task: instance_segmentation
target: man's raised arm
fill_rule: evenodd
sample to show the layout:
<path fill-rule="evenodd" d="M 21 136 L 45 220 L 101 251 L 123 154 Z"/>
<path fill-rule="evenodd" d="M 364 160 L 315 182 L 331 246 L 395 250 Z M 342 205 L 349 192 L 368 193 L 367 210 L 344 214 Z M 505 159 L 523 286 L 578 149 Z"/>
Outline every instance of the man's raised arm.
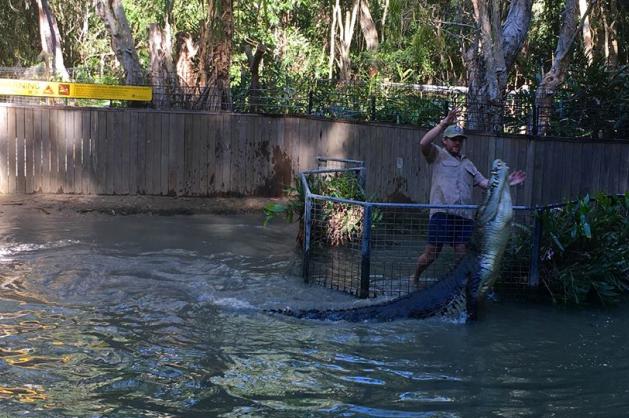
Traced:
<path fill-rule="evenodd" d="M 441 136 L 446 127 L 451 124 L 456 122 L 458 115 L 458 108 L 453 108 L 444 119 L 441 120 L 441 122 L 431 129 L 422 137 L 420 141 L 420 145 L 422 153 L 425 157 L 429 157 L 432 147 L 432 142 L 437 138 Z"/>

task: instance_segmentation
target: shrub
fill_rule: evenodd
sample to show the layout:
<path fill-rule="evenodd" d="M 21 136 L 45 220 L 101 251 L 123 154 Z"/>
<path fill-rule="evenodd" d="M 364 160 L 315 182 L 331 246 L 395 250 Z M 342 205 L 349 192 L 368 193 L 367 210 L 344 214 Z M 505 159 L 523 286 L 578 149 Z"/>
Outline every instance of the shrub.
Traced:
<path fill-rule="evenodd" d="M 566 304 L 581 304 L 594 301 L 604 304 L 616 303 L 623 294 L 629 292 L 629 224 L 628 220 L 629 204 L 629 192 L 622 196 L 613 198 L 599 193 L 593 200 L 586 196 L 575 203 L 564 207 L 543 212 L 541 216 L 543 231 L 540 254 L 541 258 L 540 271 L 542 281 L 554 302 Z"/>

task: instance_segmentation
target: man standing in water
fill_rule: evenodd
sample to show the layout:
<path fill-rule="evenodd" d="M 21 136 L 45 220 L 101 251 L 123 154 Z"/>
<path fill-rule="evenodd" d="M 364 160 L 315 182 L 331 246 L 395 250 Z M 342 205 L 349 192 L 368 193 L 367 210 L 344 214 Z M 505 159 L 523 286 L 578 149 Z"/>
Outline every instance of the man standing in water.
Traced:
<path fill-rule="evenodd" d="M 427 132 L 420 140 L 421 151 L 428 163 L 432 173 L 432 180 L 430 196 L 430 205 L 467 205 L 472 204 L 472 190 L 475 185 L 487 190 L 488 181 L 465 155 L 461 154 L 462 143 L 466 138 L 462 129 L 455 124 L 459 110 L 455 108 L 436 126 Z M 465 209 L 431 209 L 428 230 L 428 240 L 423 252 L 418 258 L 415 274 L 412 279 L 413 285 L 417 286 L 421 274 L 437 257 L 445 244 L 452 245 L 458 258 L 466 253 L 466 246 L 471 236 L 474 224 L 473 220 L 473 210 Z M 515 185 L 522 183 L 527 176 L 524 172 L 517 170 L 509 175 L 509 185 Z M 434 140 L 441 136 L 443 147 L 432 144 Z"/>

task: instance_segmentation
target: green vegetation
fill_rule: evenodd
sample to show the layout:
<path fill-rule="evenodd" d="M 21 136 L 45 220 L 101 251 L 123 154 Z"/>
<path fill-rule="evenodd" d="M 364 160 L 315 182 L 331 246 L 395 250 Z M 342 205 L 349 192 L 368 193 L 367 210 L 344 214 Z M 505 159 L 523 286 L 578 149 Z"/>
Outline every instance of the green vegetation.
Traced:
<path fill-rule="evenodd" d="M 331 246 L 339 246 L 355 240 L 362 235 L 363 206 L 325 201 L 313 201 L 317 207 L 314 212 L 313 227 L 318 230 L 314 233 L 325 238 L 324 241 Z M 330 197 L 349 199 L 359 201 L 365 201 L 365 195 L 354 172 L 341 172 L 326 176 L 313 174 L 308 177 L 308 182 L 312 193 Z M 296 179 L 296 186 L 286 188 L 287 203 L 285 204 L 271 202 L 265 206 L 264 211 L 266 216 L 265 225 L 276 216 L 283 215 L 289 222 L 300 221 L 300 228 L 297 239 L 300 244 L 303 240 L 303 223 L 305 194 L 300 180 Z M 381 213 L 377 211 L 372 211 L 372 223 L 376 224 L 381 218 Z"/>
<path fill-rule="evenodd" d="M 199 94 L 216 75 L 218 37 L 212 19 L 230 21 L 233 26 L 224 62 L 235 110 L 277 113 L 305 113 L 336 118 L 370 120 L 431 126 L 442 115 L 446 101 L 464 103 L 465 95 L 429 94 L 398 85 L 424 84 L 473 88 L 469 75 L 484 71 L 485 65 L 474 67 L 468 56 L 480 34 L 479 25 L 468 2 L 397 0 L 314 0 L 243 1 L 217 0 L 187 2 L 179 0 L 114 0 L 117 10 L 124 10 L 132 41 L 144 80 L 158 85 L 160 80 L 151 60 L 149 27 L 157 25 L 163 37 L 163 71 L 172 73 L 169 81 L 182 79 L 179 91 L 170 90 L 166 94 Z M 606 137 L 628 132 L 627 66 L 629 62 L 629 15 L 626 2 L 610 0 L 595 3 L 587 15 L 587 24 L 576 33 L 569 47 L 561 85 L 553 89 L 554 106 L 547 120 L 549 135 Z M 537 0 L 514 15 L 531 15 L 520 28 L 528 34 L 523 44 L 509 53 L 515 57 L 499 93 L 490 103 L 505 106 L 501 122 L 503 132 L 521 132 L 532 123 L 532 109 L 536 90 L 553 63 L 562 30 L 565 25 L 567 0 Z M 64 64 L 74 80 L 110 83 L 121 83 L 126 70 L 112 49 L 111 34 L 94 6 L 100 1 L 48 0 L 51 13 L 47 20 L 57 19 Z M 45 60 L 40 39 L 37 2 L 0 0 L 0 28 L 5 36 L 0 41 L 0 66 L 34 68 Z M 486 5 L 496 33 L 516 2 L 499 1 Z M 154 106 L 181 106 L 192 103 L 186 98 Z M 510 46 L 499 38 L 492 43 Z M 234 13 L 221 14 L 228 5 Z M 253 58 L 257 50 L 262 54 L 257 61 Z M 260 90 L 259 97 L 251 97 L 254 90 Z M 492 61 L 503 62 L 502 56 Z"/>
<path fill-rule="evenodd" d="M 607 305 L 616 302 L 625 294 L 629 293 L 629 193 L 619 197 L 609 197 L 599 193 L 593 200 L 586 196 L 577 202 L 560 209 L 555 209 L 543 212 L 541 216 L 543 231 L 541 246 L 541 278 L 545 288 L 555 303 L 577 305 L 594 302 Z"/>

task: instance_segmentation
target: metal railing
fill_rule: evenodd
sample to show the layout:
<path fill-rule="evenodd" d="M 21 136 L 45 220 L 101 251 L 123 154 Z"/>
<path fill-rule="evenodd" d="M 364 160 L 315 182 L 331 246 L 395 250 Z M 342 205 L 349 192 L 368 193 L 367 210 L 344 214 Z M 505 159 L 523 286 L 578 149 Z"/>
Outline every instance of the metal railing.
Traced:
<path fill-rule="evenodd" d="M 477 205 L 440 205 L 362 201 L 322 195 L 313 192 L 310 186 L 314 178 L 329 177 L 345 173 L 356 175 L 357 179 L 364 179 L 366 167 L 360 162 L 345 159 L 348 167 L 337 167 L 345 160 L 339 159 L 330 160 L 336 168 L 320 167 L 328 160 L 318 156 L 319 168 L 300 173 L 300 179 L 304 192 L 304 245 L 303 273 L 304 281 L 349 293 L 361 298 L 381 296 L 395 297 L 402 296 L 416 290 L 417 286 L 409 281 L 415 271 L 417 258 L 422 251 L 427 238 L 429 213 L 431 209 L 467 209 L 471 212 L 477 209 Z M 507 292 L 516 293 L 539 286 L 539 268 L 541 225 L 534 212 L 550 208 L 514 206 L 514 229 L 503 261 L 501 277 L 497 286 Z M 443 277 L 455 264 L 457 260 L 453 250 L 445 246 L 440 255 L 420 277 L 419 288 L 427 286 Z M 335 212 L 354 219 L 356 227 L 340 240 L 330 236 L 330 228 L 340 226 L 334 221 Z M 522 257 L 522 248 L 531 249 L 523 252 L 528 256 Z"/>
<path fill-rule="evenodd" d="M 461 123 L 470 129 L 497 134 L 544 136 L 611 138 L 629 138 L 629 119 L 620 106 L 613 108 L 595 103 L 588 103 L 565 96 L 561 91 L 556 94 L 552 105 L 547 108 L 536 107 L 534 95 L 531 91 L 508 92 L 502 105 L 492 105 L 470 96 L 464 88 L 407 85 L 388 83 L 337 82 L 325 80 L 308 81 L 279 87 L 251 89 L 246 83 L 233 86 L 227 91 L 200 86 L 187 86 L 173 83 L 143 84 L 153 87 L 153 102 L 143 104 L 101 100 L 76 100 L 18 96 L 3 96 L 0 100 L 23 104 L 53 104 L 87 106 L 143 106 L 164 109 L 178 109 L 208 111 L 225 111 L 279 115 L 305 115 L 327 119 L 376 122 L 432 127 L 439 122 L 451 107 L 456 106 L 461 110 Z M 30 68 L 0 68 L 0 78 L 45 79 L 45 73 L 37 72 Z M 69 69 L 71 76 L 81 83 L 95 82 L 79 70 Z"/>

